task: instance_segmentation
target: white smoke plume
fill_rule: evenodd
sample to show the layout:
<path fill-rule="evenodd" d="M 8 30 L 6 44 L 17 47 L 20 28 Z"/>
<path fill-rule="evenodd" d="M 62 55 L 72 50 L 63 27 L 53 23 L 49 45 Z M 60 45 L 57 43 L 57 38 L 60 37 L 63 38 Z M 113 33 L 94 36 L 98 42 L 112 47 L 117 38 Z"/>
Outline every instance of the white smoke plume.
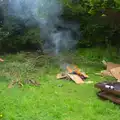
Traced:
<path fill-rule="evenodd" d="M 46 50 L 50 50 L 56 54 L 57 54 L 63 50 L 67 50 L 71 49 L 76 45 L 77 41 L 73 36 L 74 36 L 73 33 L 74 32 L 78 31 L 79 27 L 79 25 L 74 23 L 66 23 L 61 17 L 61 16 L 63 12 L 63 6 L 60 0 L 9 0 L 8 7 L 8 15 L 13 16 L 15 16 L 23 20 L 30 20 L 30 21 L 38 24 L 40 28 L 40 33 L 41 39 L 44 39 L 45 41 L 44 49 Z"/>

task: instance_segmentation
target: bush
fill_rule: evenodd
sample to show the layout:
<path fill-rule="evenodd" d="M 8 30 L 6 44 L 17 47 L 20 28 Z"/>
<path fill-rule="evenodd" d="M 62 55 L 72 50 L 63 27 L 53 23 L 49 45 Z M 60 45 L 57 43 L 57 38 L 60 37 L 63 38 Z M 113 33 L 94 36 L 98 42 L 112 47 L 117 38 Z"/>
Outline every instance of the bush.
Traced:
<path fill-rule="evenodd" d="M 109 43 L 109 45 L 113 45 L 119 47 L 120 43 L 119 40 L 120 34 L 120 11 L 119 13 L 120 8 L 120 4 L 119 0 L 79 0 L 71 2 L 68 0 L 63 0 L 65 8 L 64 14 L 64 18 L 69 20 L 70 19 L 74 19 L 79 21 L 81 26 L 81 30 L 82 38 L 84 40 L 80 40 L 79 45 L 82 46 L 88 46 L 99 45 L 101 44 L 107 46 Z"/>
<path fill-rule="evenodd" d="M 64 12 L 62 16 L 65 20 L 73 20 L 78 22 L 79 20 L 80 24 L 81 40 L 80 39 L 77 46 L 88 47 L 99 45 L 106 46 L 114 45 L 114 46 L 119 48 L 120 42 L 119 40 L 120 36 L 120 11 L 119 13 L 120 8 L 120 4 L 119 0 L 60 0 L 63 2 L 64 6 Z M 39 49 L 42 51 L 43 40 L 40 40 L 40 30 L 34 25 L 30 27 L 26 27 L 25 25 L 26 21 L 22 21 L 16 18 L 11 16 L 9 18 L 8 16 L 3 19 L 5 15 L 1 14 L 3 13 L 0 9 L 0 22 L 1 20 L 0 24 L 0 50 L 1 52 L 8 51 L 12 52 L 13 51 L 17 51 L 30 49 L 34 50 Z"/>
<path fill-rule="evenodd" d="M 16 32 L 14 33 L 9 34 L 5 33 L 7 34 L 3 33 L 5 34 L 4 37 L 0 37 L 2 38 L 0 41 L 0 51 L 3 52 L 17 52 L 23 50 L 41 50 L 42 53 L 42 41 L 40 39 L 40 30 L 37 28 L 26 28 L 25 30 L 24 28 L 24 32 L 23 30 L 21 34 L 20 31 L 16 34 Z M 2 32 L 1 34 L 3 35 Z M 6 35 L 8 36 L 5 36 Z"/>

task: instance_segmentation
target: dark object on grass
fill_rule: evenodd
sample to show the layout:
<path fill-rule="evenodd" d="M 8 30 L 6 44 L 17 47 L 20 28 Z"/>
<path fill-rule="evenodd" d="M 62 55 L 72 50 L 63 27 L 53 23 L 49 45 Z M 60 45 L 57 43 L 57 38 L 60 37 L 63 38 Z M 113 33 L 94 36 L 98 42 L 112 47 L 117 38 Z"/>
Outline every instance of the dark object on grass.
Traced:
<path fill-rule="evenodd" d="M 101 98 L 112 101 L 113 102 L 117 104 L 120 104 L 120 83 L 118 82 L 105 82 L 107 81 L 95 84 L 95 87 L 101 90 L 100 91 L 100 92 L 97 93 L 97 95 Z"/>
<path fill-rule="evenodd" d="M 59 84 L 58 87 L 63 87 L 63 84 Z"/>
<path fill-rule="evenodd" d="M 98 96 L 103 99 L 105 100 L 109 100 L 113 102 L 113 103 L 120 104 L 120 98 L 119 97 L 114 95 L 115 94 L 111 94 L 107 92 L 102 92 L 102 91 L 98 93 Z"/>
<path fill-rule="evenodd" d="M 40 84 L 40 83 L 34 80 L 25 80 L 24 83 L 25 84 L 36 86 L 39 86 Z"/>
<path fill-rule="evenodd" d="M 103 82 L 95 84 L 95 87 L 101 90 L 101 91 L 105 91 L 109 93 L 115 94 L 116 95 L 120 95 L 120 83 L 118 82 Z"/>

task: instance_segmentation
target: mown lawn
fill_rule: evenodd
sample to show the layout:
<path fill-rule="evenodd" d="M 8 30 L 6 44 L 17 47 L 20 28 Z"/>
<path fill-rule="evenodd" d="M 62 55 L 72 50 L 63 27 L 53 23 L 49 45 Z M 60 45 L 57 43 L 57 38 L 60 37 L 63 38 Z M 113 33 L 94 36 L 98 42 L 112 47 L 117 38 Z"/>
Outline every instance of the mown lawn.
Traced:
<path fill-rule="evenodd" d="M 22 52 L 14 55 L 11 54 L 2 56 L 6 62 L 0 64 L 0 114 L 2 115 L 1 120 L 105 120 L 103 119 L 110 120 L 119 120 L 120 118 L 119 106 L 112 103 L 108 101 L 101 101 L 96 95 L 97 90 L 94 88 L 94 84 L 99 81 L 102 81 L 110 79 L 111 80 L 113 78 L 107 78 L 95 75 L 98 72 L 104 68 L 100 61 L 106 57 L 106 59 L 111 57 L 105 56 L 105 52 L 94 55 L 94 50 L 88 53 L 82 50 L 73 54 L 65 55 L 64 60 L 65 63 L 76 64 L 90 76 L 89 80 L 93 81 L 93 84 L 89 84 L 77 85 L 72 81 L 58 80 L 56 78 L 56 74 L 62 71 L 59 66 L 63 63 L 59 62 L 60 58 L 58 59 L 57 57 L 48 55 L 39 56 L 37 53 L 26 53 Z M 38 87 L 25 85 L 21 88 L 16 87 L 9 89 L 7 87 L 11 80 L 15 80 L 17 79 L 22 80 L 29 79 L 33 79 L 38 81 L 42 84 Z"/>

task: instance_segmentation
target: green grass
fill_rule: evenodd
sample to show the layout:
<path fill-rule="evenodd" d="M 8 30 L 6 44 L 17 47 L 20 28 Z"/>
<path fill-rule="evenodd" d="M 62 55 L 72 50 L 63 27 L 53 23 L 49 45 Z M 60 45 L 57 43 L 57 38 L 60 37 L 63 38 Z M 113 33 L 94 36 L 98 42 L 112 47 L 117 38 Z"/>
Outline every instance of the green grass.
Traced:
<path fill-rule="evenodd" d="M 94 84 L 90 84 L 76 85 L 73 81 L 57 80 L 55 75 L 61 71 L 59 65 L 59 61 L 57 57 L 45 55 L 43 56 L 38 56 L 37 53 L 19 53 L 14 55 L 9 54 L 9 55 L 2 56 L 6 62 L 0 64 L 0 112 L 3 116 L 0 120 L 105 120 L 103 119 L 110 120 L 119 120 L 120 113 L 119 112 L 119 106 L 112 103 L 108 101 L 101 101 L 96 95 L 97 90 L 94 88 Z M 95 52 L 92 52 L 96 50 L 92 50 L 82 49 L 74 54 L 65 55 L 64 60 L 67 63 L 73 63 L 78 65 L 84 71 L 91 77 L 88 80 L 94 81 L 94 83 L 108 79 L 113 79 L 111 78 L 107 78 L 95 75 L 94 73 L 98 72 L 103 69 L 103 65 L 99 62 L 105 57 L 108 59 L 110 58 L 105 56 L 104 52 L 101 52 L 101 56 Z M 33 79 L 41 82 L 40 87 L 37 87 L 25 85 L 21 88 L 15 87 L 11 89 L 8 89 L 7 86 L 11 80 L 15 80 L 17 79 L 22 80 L 29 79 Z"/>

